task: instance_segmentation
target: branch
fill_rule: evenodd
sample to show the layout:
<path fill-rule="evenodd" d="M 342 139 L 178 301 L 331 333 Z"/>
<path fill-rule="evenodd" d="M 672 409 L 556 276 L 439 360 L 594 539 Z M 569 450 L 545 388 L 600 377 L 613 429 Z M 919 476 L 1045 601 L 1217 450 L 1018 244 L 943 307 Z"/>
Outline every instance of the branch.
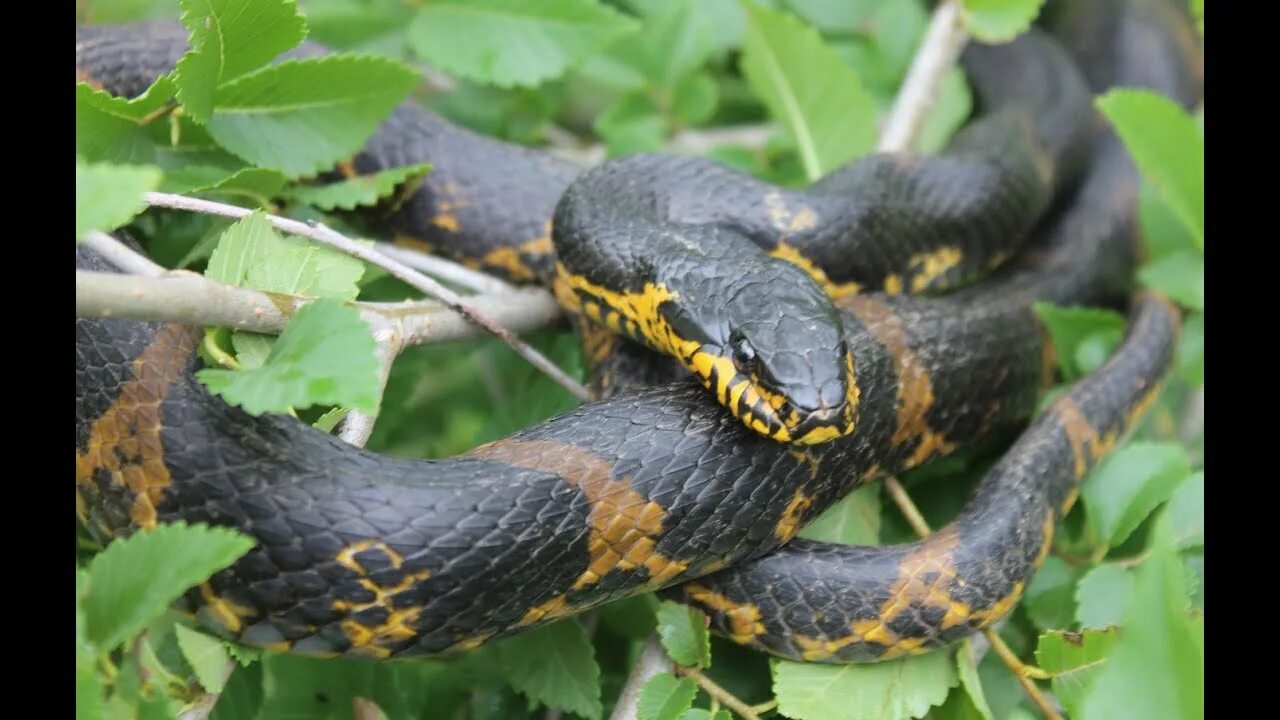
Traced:
<path fill-rule="evenodd" d="M 663 672 L 673 672 L 676 663 L 667 655 L 655 631 L 646 640 L 643 648 L 636 662 L 632 667 L 619 696 L 610 720 L 638 720 L 638 704 L 641 691 L 647 682 L 655 676 Z"/>
<path fill-rule="evenodd" d="M 682 667 L 677 670 L 677 674 L 694 680 L 696 684 L 712 698 L 721 703 L 745 720 L 761 720 L 755 709 L 713 681 L 698 669 L 693 667 Z"/>
<path fill-rule="evenodd" d="M 501 292 L 514 290 L 515 286 L 482 272 L 476 271 L 448 260 L 411 249 L 397 246 L 387 242 L 378 242 L 374 244 L 378 251 L 428 275 L 474 292 Z"/>
<path fill-rule="evenodd" d="M 82 243 L 96 252 L 112 264 L 120 269 L 133 274 L 153 277 L 164 274 L 167 270 L 144 256 L 134 251 L 112 236 L 98 231 L 88 232 Z"/>
<path fill-rule="evenodd" d="M 913 148 L 936 96 L 942 77 L 955 61 L 968 38 L 961 13 L 961 0 L 942 0 L 935 9 L 928 28 L 883 128 L 877 148 L 881 152 L 902 152 Z"/>
<path fill-rule="evenodd" d="M 277 229 L 307 238 L 346 253 L 385 270 L 395 277 L 430 296 L 439 300 L 474 324 L 499 338 L 525 359 L 582 401 L 589 400 L 589 394 L 583 386 L 571 378 L 542 355 L 511 332 L 472 307 L 465 299 L 432 279 L 403 263 L 362 245 L 319 223 L 305 223 L 268 214 L 266 218 Z M 251 214 L 251 210 L 231 205 L 166 193 L 148 192 L 143 198 L 151 206 L 179 209 L 239 219 Z"/>
<path fill-rule="evenodd" d="M 186 271 L 172 271 L 160 278 L 76 270 L 76 313 L 80 316 L 219 326 L 245 331 L 280 334 L 297 311 L 311 299 L 229 286 Z M 401 331 L 404 346 L 475 338 L 483 333 L 462 316 L 435 300 L 399 303 L 352 302 L 373 329 L 394 325 Z M 549 293 L 540 289 L 521 289 L 508 293 L 486 294 L 468 298 L 473 306 L 517 333 L 544 327 L 561 315 L 559 307 Z"/>

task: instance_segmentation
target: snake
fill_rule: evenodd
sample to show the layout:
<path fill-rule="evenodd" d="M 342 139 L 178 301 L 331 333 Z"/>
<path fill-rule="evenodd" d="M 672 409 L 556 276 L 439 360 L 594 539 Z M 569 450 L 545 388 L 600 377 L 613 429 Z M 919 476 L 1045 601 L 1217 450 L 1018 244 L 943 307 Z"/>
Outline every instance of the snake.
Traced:
<path fill-rule="evenodd" d="M 459 456 L 437 460 L 401 460 L 358 449 L 290 417 L 252 416 L 211 394 L 194 377 L 201 328 L 106 318 L 76 318 L 77 518 L 102 541 L 178 521 L 235 527 L 257 544 L 232 565 L 183 597 L 183 604 L 206 629 L 248 645 L 315 656 L 404 657 L 455 653 L 640 593 L 655 592 L 703 608 L 717 634 L 792 660 L 866 663 L 939 648 L 989 625 L 1010 612 L 1052 542 L 1053 527 L 1077 497 L 1079 482 L 1153 402 L 1172 359 L 1178 311 L 1156 295 L 1128 296 L 1136 254 L 1137 172 L 1118 138 L 1087 113 L 1025 108 L 975 84 L 991 110 L 935 157 L 874 156 L 833 173 L 831 182 L 801 194 L 754 183 L 693 159 L 640 157 L 585 172 L 538 150 L 497 142 L 445 122 L 413 102 L 399 106 L 342 173 L 430 160 L 434 171 L 384 222 L 405 244 L 425 244 L 513 278 L 557 285 L 557 296 L 586 316 L 595 301 L 604 324 L 657 347 L 640 326 L 708 344 L 688 333 L 703 320 L 657 324 L 654 318 L 705 313 L 706 304 L 627 314 L 627 300 L 645 285 L 676 281 L 652 263 L 673 262 L 672 239 L 686 239 L 695 257 L 735 234 L 744 273 L 795 279 L 824 289 L 848 399 L 856 391 L 849 424 L 815 442 L 780 437 L 798 426 L 747 421 L 740 402 L 724 402 L 730 378 L 691 375 L 648 387 L 629 388 Z M 921 543 L 861 549 L 795 540 L 799 529 L 856 487 L 882 474 L 901 471 L 1027 423 L 1039 390 L 1053 377 L 1051 348 L 1032 306 L 1035 301 L 1130 308 L 1128 333 L 1110 361 L 1050 404 L 984 478 L 956 521 Z M 1199 93 L 1200 59 L 1186 21 L 1175 9 L 1147 0 L 1105 3 L 1062 21 L 1063 43 L 1076 50 L 1090 88 L 1139 83 L 1191 104 Z M 77 28 L 77 80 L 127 96 L 168 71 L 186 47 L 186 31 L 162 23 Z M 636 242 L 615 255 L 652 274 L 609 279 L 571 256 L 574 249 L 602 243 L 585 236 L 620 223 L 647 223 L 657 241 L 640 257 Z M 594 187 L 580 185 L 600 173 L 625 181 L 627 168 L 653 167 L 647 198 L 591 209 Z M 755 355 L 806 356 L 809 327 L 777 332 L 776 346 L 750 336 Z M 703 185 L 732 187 L 755 214 L 738 212 L 718 193 L 699 199 L 686 192 Z M 843 237 L 849 266 L 821 261 L 818 248 Z M 658 196 L 664 172 L 690 172 L 684 191 Z M 982 151 L 980 139 L 1019 146 L 1026 161 Z M 77 268 L 113 271 L 108 262 L 77 247 Z M 1053 48 L 1048 36 L 1022 38 L 1006 51 Z M 932 194 L 919 188 L 986 189 L 969 198 Z M 992 183 L 942 182 L 948 167 L 966 178 L 990 174 Z M 782 219 L 790 234 L 754 233 Z M 727 274 L 701 278 L 728 293 Z M 1013 139 L 982 127 L 1019 127 Z M 922 291 L 958 288 L 937 298 L 910 295 Z"/>

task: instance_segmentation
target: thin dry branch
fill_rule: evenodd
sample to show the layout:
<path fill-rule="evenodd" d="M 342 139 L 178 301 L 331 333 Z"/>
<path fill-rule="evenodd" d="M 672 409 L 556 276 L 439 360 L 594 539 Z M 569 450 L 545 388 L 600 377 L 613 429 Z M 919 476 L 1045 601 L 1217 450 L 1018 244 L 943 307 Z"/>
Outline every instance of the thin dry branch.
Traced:
<path fill-rule="evenodd" d="M 461 296 L 411 267 L 376 250 L 362 245 L 322 224 L 302 222 L 267 214 L 266 219 L 277 229 L 313 240 L 377 266 L 418 290 L 441 301 L 474 324 L 502 340 L 522 357 L 578 398 L 584 401 L 590 399 L 587 390 L 536 350 L 518 338 L 509 330 L 480 312 Z M 143 198 L 151 206 L 185 210 L 239 219 L 251 214 L 251 210 L 216 202 L 167 193 L 148 192 Z"/>
<path fill-rule="evenodd" d="M 963 22 L 961 0 L 942 0 L 935 9 L 928 27 L 884 125 L 876 149 L 882 152 L 902 152 L 914 148 L 937 93 L 943 76 L 953 65 L 969 37 Z"/>
<path fill-rule="evenodd" d="M 310 299 L 229 286 L 186 271 L 171 271 L 160 278 L 76 270 L 76 314 L 82 316 L 219 326 L 237 330 L 273 334 L 281 333 L 298 310 Z M 450 308 L 434 300 L 401 303 L 352 302 L 374 329 L 394 325 L 400 332 L 405 346 L 469 339 L 484 333 Z M 512 292 L 477 295 L 469 298 L 471 305 L 517 333 L 544 327 L 560 316 L 560 310 L 549 293 L 540 289 L 520 289 Z"/>
<path fill-rule="evenodd" d="M 148 258 L 134 251 L 112 236 L 98 231 L 93 231 L 86 234 L 83 244 L 96 252 L 109 262 L 124 271 L 138 275 L 157 277 L 167 272 L 166 268 L 155 263 Z"/>
<path fill-rule="evenodd" d="M 659 639 L 656 632 L 650 634 L 628 676 L 623 687 L 610 720 L 638 720 L 638 704 L 641 691 L 651 678 L 663 672 L 672 672 L 675 667 L 674 661 L 668 656 Z"/>

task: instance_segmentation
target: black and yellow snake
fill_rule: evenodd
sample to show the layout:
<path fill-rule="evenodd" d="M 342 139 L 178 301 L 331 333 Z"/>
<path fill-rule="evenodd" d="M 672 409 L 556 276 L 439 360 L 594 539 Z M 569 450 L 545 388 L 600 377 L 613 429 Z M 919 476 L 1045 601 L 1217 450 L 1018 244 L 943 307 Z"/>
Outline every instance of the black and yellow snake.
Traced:
<path fill-rule="evenodd" d="M 972 48 L 963 59 L 984 110 L 939 156 L 880 155 L 856 162 L 803 191 L 772 187 L 697 158 L 637 156 L 585 172 L 541 152 L 500 143 L 454 127 L 411 102 L 397 108 L 345 171 L 359 173 L 428 160 L 434 167 L 424 184 L 386 220 L 403 243 L 426 245 L 517 281 L 551 282 L 567 309 L 670 354 L 698 377 L 619 393 L 449 460 L 405 461 L 364 452 L 288 417 L 252 417 L 211 395 L 193 377 L 200 328 L 77 318 L 77 511 L 88 530 L 105 539 L 177 519 L 236 527 L 259 543 L 246 557 L 187 595 L 204 625 L 247 644 L 314 655 L 384 657 L 456 652 L 621 598 L 656 590 L 707 610 L 717 632 L 781 656 L 814 661 L 868 661 L 927 651 L 987 626 L 1009 612 L 1049 548 L 1055 523 L 1071 507 L 1080 478 L 1109 450 L 1154 396 L 1174 350 L 1178 312 L 1157 297 L 1141 296 L 1131 305 L 1128 335 L 1109 363 L 1058 398 L 994 467 L 958 519 L 925 541 L 905 546 L 855 548 L 792 540 L 800 528 L 850 490 L 882 472 L 897 472 L 1026 421 L 1053 362 L 1031 303 L 1125 305 L 1136 255 L 1136 172 L 1121 144 L 1089 111 L 1089 89 L 1141 83 L 1189 104 L 1198 96 L 1199 54 L 1180 13 L 1156 0 L 1131 0 L 1086 8 L 1060 25 L 1065 52 L 1049 36 L 1033 32 L 1008 45 Z M 171 68 L 186 46 L 185 29 L 158 24 L 77 29 L 77 78 L 122 95 L 134 95 Z M 594 353 L 604 376 L 653 359 L 610 341 Z M 77 266 L 108 269 L 92 252 L 77 250 Z M 905 296 L 966 285 L 938 298 Z"/>

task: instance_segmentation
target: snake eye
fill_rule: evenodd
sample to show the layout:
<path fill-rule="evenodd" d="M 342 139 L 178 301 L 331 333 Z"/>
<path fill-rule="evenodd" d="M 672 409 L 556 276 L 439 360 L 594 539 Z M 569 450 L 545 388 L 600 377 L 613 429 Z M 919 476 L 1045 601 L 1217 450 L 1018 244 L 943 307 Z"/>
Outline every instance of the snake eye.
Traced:
<path fill-rule="evenodd" d="M 742 373 L 747 374 L 751 372 L 756 358 L 755 350 L 745 338 L 739 336 L 731 340 L 731 347 L 732 359 L 737 370 Z"/>

